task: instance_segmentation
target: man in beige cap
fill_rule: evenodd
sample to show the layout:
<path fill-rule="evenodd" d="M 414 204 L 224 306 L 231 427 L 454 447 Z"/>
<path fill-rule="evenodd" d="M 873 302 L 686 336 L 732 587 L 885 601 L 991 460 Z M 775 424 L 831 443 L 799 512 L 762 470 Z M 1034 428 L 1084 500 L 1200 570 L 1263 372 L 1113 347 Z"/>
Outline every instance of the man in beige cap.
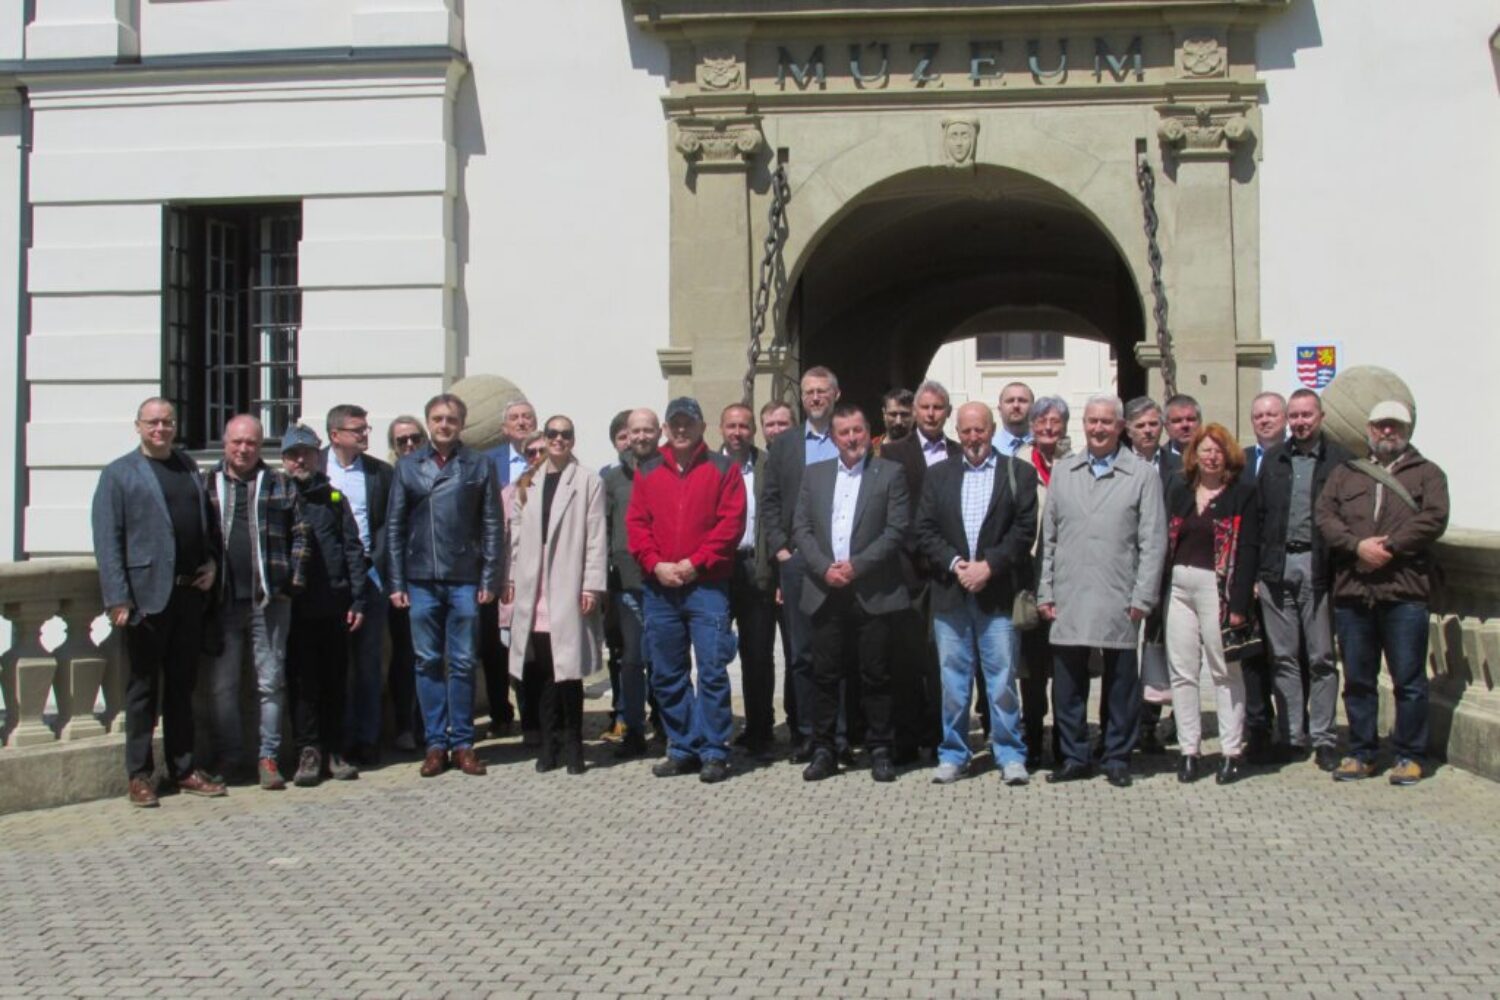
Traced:
<path fill-rule="evenodd" d="M 1405 402 L 1383 401 L 1371 408 L 1368 425 L 1369 458 L 1346 461 L 1332 471 L 1316 503 L 1315 520 L 1331 552 L 1334 574 L 1333 593 L 1335 628 L 1345 667 L 1344 703 L 1349 723 L 1349 751 L 1332 776 L 1342 782 L 1372 776 L 1378 749 L 1378 679 L 1382 653 L 1388 662 L 1397 716 L 1390 736 L 1395 762 L 1388 776 L 1391 784 L 1408 785 L 1420 781 L 1428 737 L 1428 687 L 1427 682 L 1428 602 L 1433 582 L 1433 545 L 1444 532 L 1450 511 L 1445 473 L 1410 445 L 1414 417 Z"/>

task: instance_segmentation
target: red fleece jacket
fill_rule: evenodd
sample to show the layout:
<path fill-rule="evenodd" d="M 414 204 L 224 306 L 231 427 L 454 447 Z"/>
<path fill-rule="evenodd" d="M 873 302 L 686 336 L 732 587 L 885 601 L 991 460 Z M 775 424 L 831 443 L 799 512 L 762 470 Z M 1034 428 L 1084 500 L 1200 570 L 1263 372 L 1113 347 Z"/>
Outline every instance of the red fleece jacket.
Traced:
<path fill-rule="evenodd" d="M 690 560 L 702 581 L 727 580 L 731 573 L 735 551 L 745 529 L 747 505 L 744 482 L 740 469 L 721 454 L 711 452 L 701 442 L 684 467 L 680 469 L 669 446 L 638 467 L 626 517 L 629 549 L 648 577 L 653 577 L 657 563 Z"/>

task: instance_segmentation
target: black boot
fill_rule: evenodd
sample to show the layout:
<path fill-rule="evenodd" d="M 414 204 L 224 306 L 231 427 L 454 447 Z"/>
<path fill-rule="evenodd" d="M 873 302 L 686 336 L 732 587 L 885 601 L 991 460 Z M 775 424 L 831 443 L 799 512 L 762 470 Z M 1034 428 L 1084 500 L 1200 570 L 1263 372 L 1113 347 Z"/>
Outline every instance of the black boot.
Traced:
<path fill-rule="evenodd" d="M 536 762 L 536 769 L 538 773 L 545 773 L 556 769 L 559 764 L 560 743 L 553 732 L 544 729 L 541 734 L 538 758 Z"/>
<path fill-rule="evenodd" d="M 571 775 L 582 775 L 585 771 L 585 766 L 583 758 L 583 748 L 580 730 L 573 729 L 565 733 L 562 746 L 562 757 L 565 762 L 567 773 Z"/>

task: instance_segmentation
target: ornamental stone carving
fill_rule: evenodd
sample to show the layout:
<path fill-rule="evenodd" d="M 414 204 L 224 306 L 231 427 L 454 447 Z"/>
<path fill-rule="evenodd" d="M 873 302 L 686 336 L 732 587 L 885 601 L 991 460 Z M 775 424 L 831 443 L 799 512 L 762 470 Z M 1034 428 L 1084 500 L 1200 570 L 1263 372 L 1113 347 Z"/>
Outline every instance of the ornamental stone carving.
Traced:
<path fill-rule="evenodd" d="M 702 49 L 700 61 L 697 67 L 697 82 L 703 90 L 718 91 L 737 89 L 742 86 L 744 78 L 743 68 L 735 52 L 724 47 Z"/>
<path fill-rule="evenodd" d="M 1227 69 L 1227 52 L 1216 36 L 1190 36 L 1183 41 L 1181 49 L 1181 73 L 1185 76 L 1195 78 L 1209 78 L 1225 76 Z"/>
<path fill-rule="evenodd" d="M 1160 105 L 1157 110 L 1164 116 L 1158 130 L 1158 137 L 1164 149 L 1172 150 L 1179 159 L 1206 158 L 1225 158 L 1232 154 L 1232 147 L 1241 144 L 1251 136 L 1250 124 L 1244 113 L 1246 106 L 1239 104 L 1217 105 L 1199 104 L 1191 107 L 1176 105 Z"/>
<path fill-rule="evenodd" d="M 942 149 L 949 165 L 956 167 L 974 166 L 976 160 L 977 138 L 979 128 L 979 124 L 976 118 L 967 116 L 945 118 L 942 122 Z"/>
<path fill-rule="evenodd" d="M 748 118 L 717 118 L 713 119 L 683 119 L 678 122 L 676 147 L 693 166 L 700 170 L 744 168 L 746 161 L 764 148 L 765 142 L 756 119 Z"/>

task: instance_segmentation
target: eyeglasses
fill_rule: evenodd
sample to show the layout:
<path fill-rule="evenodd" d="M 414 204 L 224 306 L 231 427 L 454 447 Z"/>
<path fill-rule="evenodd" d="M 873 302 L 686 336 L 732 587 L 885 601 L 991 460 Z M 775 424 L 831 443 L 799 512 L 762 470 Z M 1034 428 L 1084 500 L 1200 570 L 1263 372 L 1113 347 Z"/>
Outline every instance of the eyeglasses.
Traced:
<path fill-rule="evenodd" d="M 154 419 L 141 419 L 136 422 L 150 428 L 174 428 L 177 424 L 177 420 L 170 418 L 158 418 Z"/>
<path fill-rule="evenodd" d="M 524 455 L 527 459 L 534 459 L 542 457 L 545 453 L 545 449 L 542 447 L 525 448 Z"/>
<path fill-rule="evenodd" d="M 370 429 L 368 425 L 363 425 L 359 426 L 337 428 L 340 432 L 351 434 L 360 437 L 368 436 Z"/>
<path fill-rule="evenodd" d="M 545 429 L 545 435 L 548 440 L 562 439 L 570 442 L 574 440 L 574 431 L 570 429 L 550 428 Z"/>
<path fill-rule="evenodd" d="M 416 445 L 422 442 L 423 438 L 421 434 L 410 434 L 408 435 L 402 435 L 395 438 L 396 445 L 404 447 Z"/>

